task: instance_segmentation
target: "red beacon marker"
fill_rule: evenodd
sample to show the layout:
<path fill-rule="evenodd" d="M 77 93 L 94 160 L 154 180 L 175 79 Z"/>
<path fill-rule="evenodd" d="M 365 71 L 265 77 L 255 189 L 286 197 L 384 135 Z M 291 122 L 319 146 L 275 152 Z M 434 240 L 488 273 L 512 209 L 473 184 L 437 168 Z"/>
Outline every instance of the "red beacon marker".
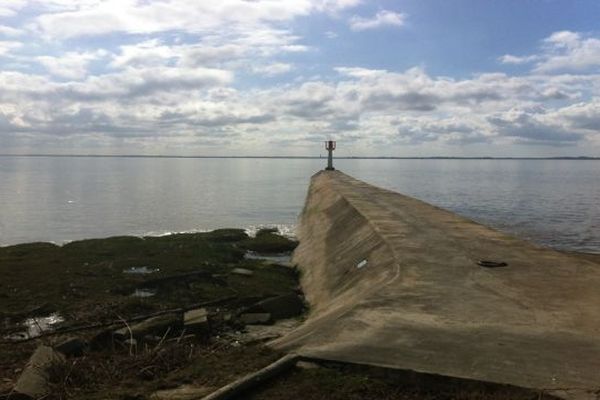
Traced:
<path fill-rule="evenodd" d="M 325 142 L 325 147 L 328 152 L 328 163 L 326 169 L 331 171 L 336 169 L 333 166 L 333 151 L 335 150 L 336 146 L 336 141 L 331 141 L 331 140 Z"/>

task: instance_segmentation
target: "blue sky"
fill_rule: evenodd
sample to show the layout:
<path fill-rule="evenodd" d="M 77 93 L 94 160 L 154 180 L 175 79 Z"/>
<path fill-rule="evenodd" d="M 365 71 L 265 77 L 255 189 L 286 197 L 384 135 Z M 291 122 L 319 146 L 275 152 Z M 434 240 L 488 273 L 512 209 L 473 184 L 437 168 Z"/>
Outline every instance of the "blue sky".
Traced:
<path fill-rule="evenodd" d="M 513 156 L 600 155 L 600 2 L 593 0 L 406 0 L 402 1 L 330 0 L 116 0 L 0 0 L 0 153 L 48 153 L 230 155 L 319 154 L 324 139 L 339 140 L 339 154 L 402 156 Z"/>

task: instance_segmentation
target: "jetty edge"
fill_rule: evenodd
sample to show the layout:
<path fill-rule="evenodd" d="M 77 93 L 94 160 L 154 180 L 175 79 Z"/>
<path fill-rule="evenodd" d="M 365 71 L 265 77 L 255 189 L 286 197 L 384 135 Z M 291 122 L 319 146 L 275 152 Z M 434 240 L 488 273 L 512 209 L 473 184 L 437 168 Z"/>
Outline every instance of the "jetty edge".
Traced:
<path fill-rule="evenodd" d="M 302 287 L 311 308 L 307 321 L 293 332 L 271 343 L 276 349 L 290 351 L 305 357 L 388 368 L 524 387 L 564 398 L 595 399 L 600 386 L 600 265 L 589 259 L 537 246 L 410 197 L 370 185 L 338 171 L 320 171 L 312 177 L 297 231 L 300 244 L 293 253 L 293 261 L 300 269 Z"/>

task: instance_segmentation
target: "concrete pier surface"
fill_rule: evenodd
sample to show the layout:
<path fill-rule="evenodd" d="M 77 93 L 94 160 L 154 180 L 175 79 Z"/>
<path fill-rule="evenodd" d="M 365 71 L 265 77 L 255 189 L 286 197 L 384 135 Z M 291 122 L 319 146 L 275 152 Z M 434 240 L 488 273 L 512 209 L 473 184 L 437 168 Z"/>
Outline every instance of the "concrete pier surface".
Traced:
<path fill-rule="evenodd" d="M 587 259 L 537 246 L 415 199 L 370 185 L 337 171 L 322 171 L 313 176 L 298 228 L 300 243 L 292 259 L 301 269 L 303 289 L 312 308 L 307 321 L 295 331 L 271 344 L 275 347 L 296 352 L 304 356 L 506 384 L 542 390 L 566 398 L 595 398 L 600 386 L 600 264 Z M 501 267 L 485 267 L 478 264 L 482 260 L 508 264 Z"/>

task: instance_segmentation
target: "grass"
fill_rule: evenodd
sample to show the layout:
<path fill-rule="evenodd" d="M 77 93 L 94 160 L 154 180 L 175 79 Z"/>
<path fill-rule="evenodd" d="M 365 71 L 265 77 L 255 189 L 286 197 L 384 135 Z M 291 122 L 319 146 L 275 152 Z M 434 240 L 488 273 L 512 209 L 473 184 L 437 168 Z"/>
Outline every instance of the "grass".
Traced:
<path fill-rule="evenodd" d="M 190 385 L 217 389 L 250 372 L 261 368 L 274 361 L 280 354 L 261 346 L 236 347 L 213 343 L 204 343 L 195 341 L 184 343 L 169 343 L 157 349 L 150 347 L 136 350 L 131 356 L 126 349 L 118 349 L 92 354 L 80 359 L 73 359 L 52 371 L 53 393 L 47 400 L 71 399 L 101 400 L 108 399 L 147 399 L 154 392 L 160 390 L 173 389 L 183 385 Z"/>

